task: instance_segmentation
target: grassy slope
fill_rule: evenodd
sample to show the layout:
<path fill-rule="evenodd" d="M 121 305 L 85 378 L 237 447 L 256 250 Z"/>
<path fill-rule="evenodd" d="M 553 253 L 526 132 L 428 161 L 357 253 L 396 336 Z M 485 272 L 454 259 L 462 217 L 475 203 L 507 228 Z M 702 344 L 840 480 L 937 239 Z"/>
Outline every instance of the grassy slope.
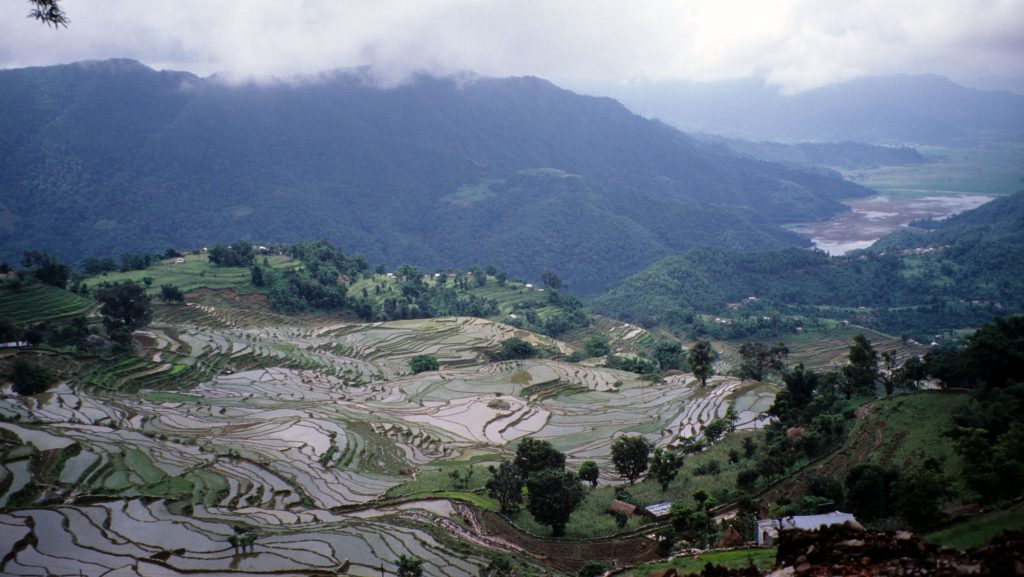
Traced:
<path fill-rule="evenodd" d="M 200 288 L 217 289 L 232 289 L 242 292 L 254 292 L 258 290 L 251 285 L 249 268 L 243 267 L 218 267 L 209 262 L 207 256 L 190 254 L 185 256 L 185 262 L 177 265 L 174 259 L 164 259 L 144 270 L 109 273 L 90 278 L 88 284 L 93 285 L 104 282 L 114 283 L 131 280 L 141 284 L 146 277 L 153 279 L 147 293 L 151 296 L 160 295 L 160 285 L 169 284 L 177 286 L 183 293 Z M 284 256 L 273 255 L 267 257 L 270 267 L 277 270 L 286 270 L 301 266 L 300 262 Z M 257 257 L 257 262 L 262 263 L 263 257 Z"/>
<path fill-rule="evenodd" d="M 0 289 L 0 318 L 14 323 L 26 325 L 42 321 L 76 316 L 85 314 L 94 306 L 95 302 L 65 290 L 48 285 L 38 284 L 14 290 L 10 289 Z"/>
<path fill-rule="evenodd" d="M 943 435 L 952 427 L 951 417 L 969 398 L 968 392 L 924 391 L 918 393 L 879 400 L 865 405 L 842 447 L 830 455 L 773 486 L 765 492 L 764 498 L 769 501 L 801 494 L 805 478 L 810 474 L 831 475 L 842 481 L 853 466 L 866 462 L 873 462 L 903 470 L 929 457 L 938 459 L 942 463 L 945 474 L 954 480 L 953 489 L 959 495 L 964 495 L 965 489 L 959 481 L 963 463 L 962 458 L 954 452 L 952 439 Z"/>
<path fill-rule="evenodd" d="M 925 535 L 924 539 L 930 542 L 959 549 L 966 549 L 985 545 L 994 537 L 1005 529 L 1024 529 L 1024 503 L 1019 503 L 1006 509 L 992 512 L 948 527 Z"/>
<path fill-rule="evenodd" d="M 687 456 L 683 468 L 664 493 L 659 484 L 653 480 L 643 479 L 633 486 L 625 485 L 636 502 L 644 506 L 667 501 L 682 501 L 694 508 L 692 494 L 701 488 L 714 496 L 720 489 L 734 487 L 736 474 L 743 468 L 751 466 L 752 462 L 744 459 L 734 465 L 728 463 L 728 450 L 733 449 L 740 450 L 743 437 L 751 436 L 760 443 L 762 436 L 761 432 L 738 432 L 728 436 L 703 453 Z M 566 536 L 572 538 L 592 538 L 609 535 L 619 531 L 612 516 L 606 512 L 615 496 L 615 486 L 622 486 L 624 481 L 617 478 L 615 485 L 601 484 L 596 488 L 589 491 L 582 505 L 573 515 L 566 528 Z M 550 534 L 550 528 L 536 523 L 528 512 L 522 511 L 512 517 L 519 526 L 536 535 L 545 536 Z M 712 476 L 693 476 L 695 468 L 710 461 L 718 461 L 722 472 Z M 643 517 L 633 517 L 626 529 L 636 529 L 648 523 Z M 612 469 L 606 473 L 615 474 Z"/>
<path fill-rule="evenodd" d="M 627 575 L 637 577 L 643 577 L 654 571 L 671 568 L 675 568 L 680 575 L 688 575 L 700 572 L 708 564 L 718 565 L 733 569 L 742 569 L 753 564 L 759 571 L 766 571 L 771 568 L 775 560 L 777 549 L 773 548 L 743 549 L 728 551 L 715 551 L 706 553 L 693 557 L 681 557 L 665 562 L 650 563 L 641 565 Z"/>

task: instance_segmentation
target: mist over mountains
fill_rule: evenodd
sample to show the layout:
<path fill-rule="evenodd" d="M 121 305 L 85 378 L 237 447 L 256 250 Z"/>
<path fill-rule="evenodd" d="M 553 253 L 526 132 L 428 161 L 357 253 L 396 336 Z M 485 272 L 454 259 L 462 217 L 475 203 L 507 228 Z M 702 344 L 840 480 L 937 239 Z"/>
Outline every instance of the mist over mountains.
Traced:
<path fill-rule="evenodd" d="M 646 116 L 658 118 L 683 130 L 710 133 L 751 140 L 807 141 L 835 142 L 840 141 L 886 144 L 946 144 L 979 139 L 1019 140 L 1024 138 L 1024 96 L 1004 91 L 985 91 L 961 86 L 943 77 L 932 75 L 899 75 L 867 77 L 789 95 L 757 78 L 705 83 L 675 82 L 600 87 L 601 92 L 617 98 L 632 109 Z"/>
<path fill-rule="evenodd" d="M 837 199 L 871 193 L 831 172 L 806 170 L 741 157 L 720 146 L 703 144 L 666 125 L 635 115 L 613 99 L 579 96 L 538 78 L 422 77 L 393 89 L 374 88 L 359 71 L 334 73 L 305 84 L 231 84 L 182 72 L 155 71 L 132 60 L 116 60 L 0 71 L 0 258 L 14 262 L 25 249 L 45 249 L 69 259 L 246 239 L 277 243 L 324 237 L 375 262 L 441 267 L 496 263 L 514 274 L 534 278 L 544 269 L 556 270 L 575 290 L 597 291 L 671 252 L 704 245 L 743 250 L 804 246 L 807 241 L 781 228 L 779 223 L 823 217 L 843 209 Z"/>

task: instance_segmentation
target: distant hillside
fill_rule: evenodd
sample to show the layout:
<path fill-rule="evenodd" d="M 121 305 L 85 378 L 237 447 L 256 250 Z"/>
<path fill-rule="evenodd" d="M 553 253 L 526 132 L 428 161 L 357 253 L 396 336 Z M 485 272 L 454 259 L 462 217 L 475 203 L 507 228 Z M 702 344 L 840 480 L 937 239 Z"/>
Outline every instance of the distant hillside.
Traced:
<path fill-rule="evenodd" d="M 552 268 L 576 290 L 597 291 L 665 254 L 702 244 L 746 250 L 807 244 L 805 240 L 778 227 L 779 223 L 820 217 L 843 209 L 836 199 L 867 194 L 868 190 L 836 177 L 753 160 L 696 141 L 663 124 L 639 117 L 612 99 L 579 96 L 537 78 L 423 77 L 387 91 L 369 86 L 361 71 L 330 74 L 304 84 L 229 85 L 220 79 L 150 69 L 134 61 L 116 60 L 61 66 L 0 71 L 0 249 L 0 260 L 16 260 L 27 248 L 53 251 L 70 260 L 244 239 L 287 243 L 321 237 L 390 267 L 406 261 L 427 268 L 493 263 L 528 279 Z"/>
<path fill-rule="evenodd" d="M 678 82 L 602 87 L 603 93 L 614 96 L 639 113 L 661 119 L 684 130 L 706 132 L 751 140 L 760 140 L 886 143 L 945 143 L 974 138 L 996 138 L 1018 140 L 1024 139 L 1024 96 L 1005 92 L 990 92 L 963 87 L 939 76 L 889 76 L 863 78 L 790 95 L 783 94 L 775 87 L 766 85 L 762 79 L 747 79 L 709 83 Z"/>
<path fill-rule="evenodd" d="M 719 144 L 737 153 L 766 161 L 801 165 L 818 166 L 845 169 L 870 168 L 881 166 L 908 165 L 924 164 L 929 161 L 915 149 L 910 147 L 881 146 L 852 142 L 819 143 L 815 142 L 803 142 L 790 144 L 764 141 L 756 142 L 705 134 L 697 134 L 693 136 L 704 142 Z"/>
<path fill-rule="evenodd" d="M 745 303 L 750 296 L 757 297 L 755 317 L 783 314 L 806 315 L 851 320 L 895 334 L 931 335 L 938 331 L 978 326 L 993 316 L 1024 313 L 1024 192 L 989 203 L 953 218 L 931 233 L 900 233 L 884 239 L 869 251 L 858 251 L 847 256 L 831 257 L 820 251 L 790 249 L 761 253 L 739 253 L 718 249 L 699 249 L 668 256 L 629 278 L 592 302 L 597 312 L 635 322 L 662 323 L 683 327 L 695 313 L 730 314 L 729 303 Z"/>

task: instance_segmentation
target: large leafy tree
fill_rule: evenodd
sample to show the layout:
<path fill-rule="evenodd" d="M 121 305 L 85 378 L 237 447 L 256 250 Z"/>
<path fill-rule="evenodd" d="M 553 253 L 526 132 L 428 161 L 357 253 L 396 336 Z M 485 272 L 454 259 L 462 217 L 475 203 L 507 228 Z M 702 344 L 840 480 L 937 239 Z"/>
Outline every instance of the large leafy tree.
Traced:
<path fill-rule="evenodd" d="M 498 353 L 498 357 L 503 360 L 524 359 L 535 357 L 537 351 L 533 345 L 526 341 L 517 337 L 512 337 L 502 341 L 500 350 Z"/>
<path fill-rule="evenodd" d="M 579 469 L 579 476 L 581 480 L 591 483 L 592 487 L 596 487 L 597 486 L 600 473 L 599 467 L 595 461 L 589 460 L 582 463 Z"/>
<path fill-rule="evenodd" d="M 547 469 L 564 469 L 566 456 L 556 449 L 547 441 L 530 438 L 525 438 L 518 446 L 514 463 L 517 469 L 525 476 Z"/>
<path fill-rule="evenodd" d="M 102 303 L 101 312 L 105 326 L 111 334 L 120 329 L 132 330 L 145 325 L 151 320 L 151 303 L 143 287 L 131 281 L 104 286 L 97 292 L 97 299 Z"/>
<path fill-rule="evenodd" d="M 878 365 L 879 361 L 879 356 L 869 340 L 863 335 L 856 335 L 853 340 L 848 350 L 848 361 L 842 370 L 842 391 L 848 399 L 854 394 L 872 392 L 880 374 Z"/>
<path fill-rule="evenodd" d="M 738 351 L 742 358 L 740 370 L 742 376 L 749 379 L 761 381 L 768 371 L 781 371 L 785 368 L 784 362 L 789 353 L 789 349 L 781 342 L 771 346 L 758 342 L 743 344 Z"/>
<path fill-rule="evenodd" d="M 10 377 L 13 383 L 12 389 L 16 394 L 24 396 L 38 394 L 46 391 L 55 379 L 54 374 L 47 367 L 21 359 L 17 359 L 12 363 Z"/>
<path fill-rule="evenodd" d="M 687 360 L 690 367 L 693 372 L 701 382 L 701 387 L 706 386 L 707 379 L 711 376 L 713 371 L 714 351 L 709 341 L 703 339 L 698 341 L 691 346 L 688 351 Z"/>
<path fill-rule="evenodd" d="M 427 371 L 435 371 L 439 369 L 439 363 L 437 357 L 433 355 L 416 355 L 410 359 L 410 369 L 416 374 Z"/>
<path fill-rule="evenodd" d="M 651 444 L 641 436 L 621 436 L 611 445 L 612 461 L 618 472 L 632 484 L 648 469 Z"/>
<path fill-rule="evenodd" d="M 894 501 L 893 486 L 900 476 L 897 471 L 872 463 L 865 463 L 854 466 L 850 471 L 845 480 L 847 506 L 857 517 L 867 521 L 871 521 L 891 515 L 893 511 Z"/>
<path fill-rule="evenodd" d="M 657 480 L 661 487 L 663 492 L 666 491 L 669 485 L 676 477 L 684 462 L 683 457 L 674 451 L 658 448 L 654 453 L 650 463 L 650 476 Z"/>
<path fill-rule="evenodd" d="M 551 526 L 554 537 L 564 535 L 566 525 L 572 514 L 584 500 L 585 490 L 574 472 L 553 468 L 548 468 L 528 476 L 526 484 L 529 496 L 528 510 L 539 524 Z"/>
<path fill-rule="evenodd" d="M 524 485 L 523 474 L 515 464 L 507 460 L 503 460 L 497 468 L 492 465 L 488 469 L 492 477 L 485 485 L 491 497 L 497 500 L 502 513 L 512 513 L 517 511 L 522 502 L 522 490 Z"/>
<path fill-rule="evenodd" d="M 665 371 L 673 369 L 680 369 L 683 358 L 683 353 L 681 344 L 675 341 L 660 341 L 655 346 L 653 353 L 653 357 L 657 362 L 661 370 Z"/>
<path fill-rule="evenodd" d="M 967 365 L 975 376 L 987 387 L 1005 387 L 1011 381 L 1024 382 L 1024 316 L 1016 316 L 1008 318 L 997 318 L 981 327 L 968 339 L 964 354 Z"/>

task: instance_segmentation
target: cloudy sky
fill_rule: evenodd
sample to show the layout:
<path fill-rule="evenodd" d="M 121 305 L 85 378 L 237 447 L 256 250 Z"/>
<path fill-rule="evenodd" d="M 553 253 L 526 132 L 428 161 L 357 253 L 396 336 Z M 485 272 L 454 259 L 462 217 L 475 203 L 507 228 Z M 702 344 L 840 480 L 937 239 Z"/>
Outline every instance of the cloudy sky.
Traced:
<path fill-rule="evenodd" d="M 116 57 L 134 58 L 156 68 L 187 70 L 203 75 L 230 71 L 238 77 L 292 76 L 339 68 L 371 64 L 383 81 L 398 81 L 411 71 L 451 72 L 469 70 L 492 76 L 537 75 L 567 86 L 678 80 L 714 80 L 758 75 L 792 92 L 865 75 L 904 73 L 938 73 L 966 83 L 984 77 L 1024 78 L 1024 0 L 660 0 L 656 1 L 556 0 L 305 0 L 61 0 L 72 22 L 67 29 L 53 30 L 25 17 L 31 5 L 25 0 L 0 0 L 0 69 Z"/>

